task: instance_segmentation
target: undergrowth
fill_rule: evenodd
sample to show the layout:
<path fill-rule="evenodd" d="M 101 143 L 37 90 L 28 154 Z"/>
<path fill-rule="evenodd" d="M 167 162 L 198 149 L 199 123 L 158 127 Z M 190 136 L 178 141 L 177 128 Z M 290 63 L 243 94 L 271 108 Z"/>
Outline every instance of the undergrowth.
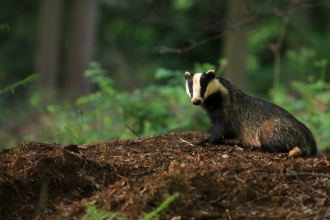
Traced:
<path fill-rule="evenodd" d="M 108 140 L 112 138 L 131 138 L 136 136 L 126 125 L 134 131 L 138 136 L 151 136 L 171 132 L 179 132 L 199 130 L 207 132 L 209 126 L 209 122 L 205 113 L 202 109 L 192 106 L 184 88 L 185 79 L 183 70 L 169 70 L 161 68 L 157 70 L 154 76 L 154 83 L 143 89 L 138 89 L 131 93 L 117 90 L 113 81 L 97 63 L 91 63 L 91 68 L 85 73 L 99 89 L 96 92 L 78 99 L 76 103 L 75 110 L 70 109 L 67 112 L 63 104 L 47 106 L 47 112 L 43 112 L 49 119 L 46 121 L 52 121 L 51 129 L 52 133 L 49 137 L 54 142 L 75 142 L 81 144 L 86 142 Z M 196 69 L 209 68 L 214 66 L 207 64 L 205 65 L 196 65 Z M 39 102 L 32 98 L 33 105 L 37 107 Z M 82 114 L 79 113 L 80 109 L 83 113 L 83 123 L 81 123 Z M 79 138 L 78 137 L 79 130 L 81 130 Z"/>
<path fill-rule="evenodd" d="M 86 213 L 83 217 L 82 220 L 93 220 L 97 219 L 108 220 L 116 219 L 123 220 L 127 220 L 130 218 L 119 218 L 117 217 L 119 213 L 113 212 L 108 212 L 98 208 L 94 205 L 86 204 Z M 146 220 L 159 219 L 159 214 L 163 211 L 164 211 L 166 207 L 172 203 L 179 195 L 179 193 L 174 193 L 174 194 L 170 196 L 166 199 L 154 210 L 149 213 L 145 214 L 144 216 L 139 219 L 141 220 Z"/>
<path fill-rule="evenodd" d="M 171 70 L 160 68 L 154 73 L 154 82 L 145 88 L 136 90 L 132 92 L 120 91 L 115 87 L 115 83 L 98 63 L 91 63 L 90 69 L 85 73 L 97 87 L 97 91 L 89 95 L 79 98 L 75 104 L 69 103 L 52 104 L 45 107 L 40 105 L 39 96 L 31 96 L 30 103 L 33 108 L 39 111 L 42 119 L 38 129 L 38 138 L 32 135 L 26 136 L 25 141 L 36 140 L 46 142 L 54 142 L 82 144 L 87 142 L 108 140 L 114 138 L 131 138 L 138 136 L 151 136 L 171 132 L 201 131 L 208 132 L 210 123 L 206 114 L 201 108 L 192 106 L 184 88 L 185 79 L 183 70 Z M 311 129 L 316 139 L 319 150 L 330 146 L 328 140 L 330 129 L 330 87 L 325 81 L 327 59 L 315 60 L 315 70 L 320 72 L 318 79 L 308 76 L 302 68 L 298 68 L 306 77 L 306 81 L 293 81 L 290 87 L 280 87 L 276 91 L 271 89 L 270 96 L 271 101 L 286 109 Z M 23 85 L 36 79 L 37 75 L 32 75 L 19 82 L 0 90 L 0 94 L 9 91 L 14 92 L 17 86 Z M 196 64 L 194 72 L 199 72 L 215 68 L 209 64 Z M 299 53 L 288 53 L 295 63 L 301 63 Z M 221 60 L 219 69 L 223 70 L 227 60 Z"/>

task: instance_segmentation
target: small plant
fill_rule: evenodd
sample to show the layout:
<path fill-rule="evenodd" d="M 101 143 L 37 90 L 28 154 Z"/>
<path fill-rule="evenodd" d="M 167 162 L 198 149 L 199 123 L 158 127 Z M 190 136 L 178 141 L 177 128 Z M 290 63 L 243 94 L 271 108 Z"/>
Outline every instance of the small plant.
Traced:
<path fill-rule="evenodd" d="M 116 137 L 121 138 L 132 138 L 132 132 L 124 125 L 128 125 L 140 136 L 149 136 L 176 131 L 190 131 L 195 127 L 205 127 L 205 132 L 209 122 L 203 117 L 193 120 L 189 119 L 194 117 L 194 115 L 203 114 L 198 108 L 192 109 L 190 103 L 186 98 L 186 94 L 184 90 L 184 81 L 183 70 L 170 70 L 162 68 L 158 69 L 153 76 L 155 80 L 153 84 L 145 88 L 136 90 L 131 93 L 120 91 L 114 88 L 112 79 L 106 73 L 97 63 L 92 63 L 90 70 L 86 71 L 86 76 L 90 77 L 99 89 L 98 91 L 90 95 L 82 97 L 77 100 L 77 105 L 85 109 L 86 117 L 84 129 L 89 131 L 90 139 L 99 140 L 107 139 Z M 196 68 L 200 67 L 199 64 Z"/>
<path fill-rule="evenodd" d="M 74 138 L 76 142 L 77 145 L 82 144 L 85 142 L 81 142 L 80 137 L 81 130 L 83 123 L 83 113 L 80 109 L 79 111 L 80 117 L 80 122 L 78 130 L 78 132 L 76 132 L 73 128 L 69 127 L 64 127 L 66 131 L 67 132 L 60 133 L 56 136 L 65 135 L 66 135 Z"/>
<path fill-rule="evenodd" d="M 86 208 L 86 213 L 83 217 L 82 220 L 92 220 L 96 219 L 109 220 L 113 219 L 119 214 L 117 213 L 109 212 L 99 209 L 94 205 L 86 204 L 87 210 Z M 159 217 L 159 213 L 162 211 L 176 199 L 179 195 L 179 193 L 177 192 L 170 196 L 164 201 L 153 211 L 140 218 L 140 220 L 147 220 L 158 219 Z M 125 218 L 115 218 L 122 220 L 127 219 Z"/>
<path fill-rule="evenodd" d="M 153 211 L 147 214 L 143 217 L 142 216 L 141 220 L 150 220 L 155 218 L 158 219 L 158 214 L 162 211 L 170 204 L 179 196 L 179 193 L 177 192 L 170 196 L 163 202 Z"/>
<path fill-rule="evenodd" d="M 111 220 L 115 218 L 118 214 L 118 213 L 107 212 L 97 208 L 95 205 L 86 204 L 87 210 L 86 208 L 86 213 L 83 217 L 82 220 L 94 220 L 98 219 L 103 220 Z"/>

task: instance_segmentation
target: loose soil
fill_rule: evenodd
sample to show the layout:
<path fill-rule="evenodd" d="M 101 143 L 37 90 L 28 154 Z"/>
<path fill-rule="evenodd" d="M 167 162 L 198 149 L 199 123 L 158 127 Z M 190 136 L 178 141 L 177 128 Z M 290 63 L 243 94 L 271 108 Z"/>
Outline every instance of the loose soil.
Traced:
<path fill-rule="evenodd" d="M 171 195 L 177 192 L 180 193 L 176 200 L 160 213 L 160 219 L 326 219 L 330 219 L 330 150 L 325 150 L 316 158 L 301 158 L 289 159 L 286 154 L 270 154 L 254 149 L 206 144 L 201 146 L 195 144 L 209 136 L 204 133 L 192 132 L 194 133 L 166 134 L 154 137 L 146 137 L 129 140 L 116 139 L 109 141 L 78 146 L 72 145 L 48 144 L 35 142 L 23 143 L 18 147 L 0 151 L 0 219 L 58 219 L 64 216 L 68 219 L 80 219 L 84 216 L 87 204 L 92 204 L 103 210 L 119 213 L 120 217 L 138 218 L 152 211 Z"/>

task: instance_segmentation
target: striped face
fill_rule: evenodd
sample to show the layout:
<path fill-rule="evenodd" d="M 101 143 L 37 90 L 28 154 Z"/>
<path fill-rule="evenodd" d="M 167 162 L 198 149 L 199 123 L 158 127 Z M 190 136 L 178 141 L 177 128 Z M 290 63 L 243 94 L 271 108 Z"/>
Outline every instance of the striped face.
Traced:
<path fill-rule="evenodd" d="M 186 81 L 185 88 L 186 86 L 186 91 L 191 100 L 194 105 L 202 105 L 205 99 L 209 96 L 218 91 L 227 91 L 220 82 L 216 79 L 214 70 L 210 70 L 205 73 L 191 73 L 187 72 L 185 73 Z"/>

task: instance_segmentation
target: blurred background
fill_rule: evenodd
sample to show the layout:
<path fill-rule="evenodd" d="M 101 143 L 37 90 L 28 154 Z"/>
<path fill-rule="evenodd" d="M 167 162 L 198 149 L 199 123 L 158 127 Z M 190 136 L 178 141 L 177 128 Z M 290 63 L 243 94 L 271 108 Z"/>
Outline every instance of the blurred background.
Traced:
<path fill-rule="evenodd" d="M 191 104 L 184 87 L 184 71 L 203 72 L 215 68 L 218 75 L 229 79 L 246 93 L 266 99 L 280 105 L 293 114 L 310 128 L 314 134 L 319 148 L 330 147 L 330 85 L 329 62 L 330 50 L 330 0 L 270 0 L 266 1 L 244 0 L 156 0 L 41 0 L 1 0 L 0 5 L 0 130 L 1 148 L 12 147 L 23 141 L 38 141 L 82 144 L 93 141 L 97 142 L 117 138 L 133 138 L 137 136 L 148 136 L 171 132 L 201 131 L 208 132 L 210 124 L 203 110 Z"/>

